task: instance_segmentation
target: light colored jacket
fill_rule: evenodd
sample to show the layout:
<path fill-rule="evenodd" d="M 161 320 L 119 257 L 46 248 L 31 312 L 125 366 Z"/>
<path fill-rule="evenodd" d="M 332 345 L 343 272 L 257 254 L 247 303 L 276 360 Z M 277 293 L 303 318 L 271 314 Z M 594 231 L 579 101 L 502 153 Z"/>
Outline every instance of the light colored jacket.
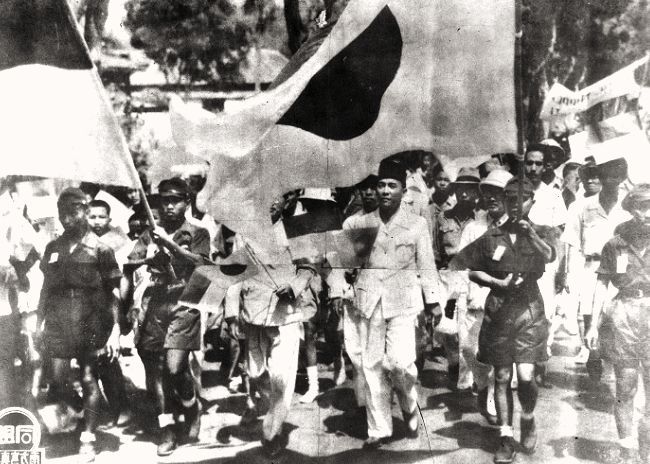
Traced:
<path fill-rule="evenodd" d="M 268 273 L 262 270 L 256 275 L 241 283 L 241 297 L 240 314 L 243 321 L 253 325 L 266 326 L 280 326 L 308 320 L 315 315 L 317 307 L 317 295 L 320 290 L 320 278 L 313 266 L 280 265 L 276 266 L 267 265 Z M 275 294 L 276 286 L 281 284 L 289 283 L 296 298 L 291 301 L 286 298 L 279 299 Z M 232 316 L 232 311 L 227 311 L 226 317 Z"/>
<path fill-rule="evenodd" d="M 417 314 L 424 308 L 423 303 L 432 303 L 445 302 L 446 298 L 440 282 L 434 258 L 431 238 L 425 218 L 406 212 L 401 207 L 385 225 L 381 220 L 378 210 L 367 214 L 349 217 L 343 225 L 343 229 L 350 229 L 378 227 L 378 234 L 367 262 L 359 272 L 354 286 L 355 294 L 355 307 L 368 319 L 381 300 L 384 318 L 388 319 L 396 316 Z"/>

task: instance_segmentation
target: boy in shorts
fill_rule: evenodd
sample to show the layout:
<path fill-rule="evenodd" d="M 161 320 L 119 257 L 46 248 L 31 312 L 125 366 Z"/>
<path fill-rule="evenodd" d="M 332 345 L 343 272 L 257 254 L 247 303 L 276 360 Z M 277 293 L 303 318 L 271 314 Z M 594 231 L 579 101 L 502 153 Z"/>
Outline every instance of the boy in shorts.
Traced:
<path fill-rule="evenodd" d="M 474 283 L 491 288 L 485 303 L 485 313 L 479 336 L 479 361 L 493 366 L 495 371 L 495 401 L 500 432 L 500 443 L 494 457 L 494 463 L 511 463 L 515 455 L 515 445 L 513 437 L 513 405 L 511 383 L 514 362 L 517 368 L 518 382 L 518 395 L 521 406 L 521 445 L 526 454 L 534 452 L 537 440 L 534 414 L 538 393 L 538 388 L 535 379 L 535 363 L 544 362 L 547 358 L 546 344 L 548 335 L 548 323 L 545 316 L 543 300 L 537 282 L 543 273 L 545 264 L 555 259 L 555 250 L 546 240 L 547 228 L 532 225 L 527 219 L 533 200 L 534 187 L 530 181 L 513 178 L 505 186 L 505 203 L 509 220 L 492 229 L 460 251 L 457 260 L 470 270 L 469 277 Z M 518 191 L 521 183 L 523 198 L 521 216 L 518 210 Z"/>
<path fill-rule="evenodd" d="M 105 355 L 112 361 L 116 360 L 119 353 L 119 339 L 120 331 L 118 321 L 119 296 L 118 289 L 121 274 L 111 248 L 101 242 L 95 233 L 91 231 L 87 221 L 88 207 L 86 196 L 80 189 L 68 188 L 61 193 L 57 202 L 59 218 L 64 230 L 61 236 L 47 245 L 41 264 L 44 280 L 38 308 L 38 327 L 44 322 L 42 335 L 45 351 L 51 358 L 53 387 L 64 399 L 72 389 L 67 383 L 70 360 L 75 357 L 81 366 L 83 391 L 85 428 L 80 437 L 81 444 L 80 453 L 88 461 L 95 460 L 95 432 L 100 401 L 100 392 L 97 377 L 98 358 Z"/>
<path fill-rule="evenodd" d="M 642 376 L 646 394 L 645 409 L 638 427 L 638 446 L 642 463 L 650 463 L 650 401 L 646 398 L 650 388 L 650 184 L 637 184 L 622 202 L 622 207 L 632 215 L 632 219 L 621 224 L 616 229 L 615 236 L 604 245 L 601 255 L 600 266 L 596 271 L 598 278 L 593 301 L 592 325 L 586 335 L 586 340 L 590 349 L 600 349 L 603 358 L 611 361 L 614 366 L 616 382 L 616 399 L 614 412 L 619 438 L 621 457 L 626 462 L 635 462 L 635 440 L 632 434 L 634 415 L 634 398 L 637 391 L 639 372 Z M 610 304 L 606 305 L 610 282 L 619 291 Z"/>

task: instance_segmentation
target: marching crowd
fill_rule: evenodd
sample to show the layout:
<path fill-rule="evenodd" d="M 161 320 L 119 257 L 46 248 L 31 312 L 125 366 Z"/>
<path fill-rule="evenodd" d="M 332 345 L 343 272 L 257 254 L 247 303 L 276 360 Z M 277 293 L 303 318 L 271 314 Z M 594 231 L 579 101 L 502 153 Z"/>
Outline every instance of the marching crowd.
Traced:
<path fill-rule="evenodd" d="M 546 367 L 554 334 L 560 325 L 584 341 L 575 362 L 584 364 L 593 383 L 600 382 L 604 362 L 612 361 L 616 380 L 615 418 L 622 458 L 650 463 L 650 401 L 638 428 L 638 437 L 633 437 L 633 402 L 640 372 L 647 392 L 650 387 L 650 184 L 630 184 L 625 158 L 582 164 L 569 161 L 560 145 L 551 140 L 529 145 L 522 161 L 513 155 L 499 153 L 481 165 L 461 167 L 453 181 L 432 152 L 405 152 L 381 161 L 377 172 L 350 189 L 305 189 L 287 193 L 269 208 L 273 223 L 333 204 L 341 218 L 343 230 L 377 229 L 376 237 L 362 267 L 352 269 L 332 268 L 321 261 L 304 260 L 294 265 L 265 263 L 262 271 L 229 287 L 222 302 L 206 313 L 178 302 L 195 268 L 224 261 L 247 246 L 240 236 L 196 209 L 196 196 L 206 180 L 200 175 L 164 179 L 145 205 L 136 189 L 125 193 L 122 199 L 132 214 L 121 226 L 111 219 L 111 207 L 91 185 L 65 188 L 58 197 L 57 208 L 62 231 L 44 247 L 37 244 L 35 227 L 24 210 L 10 206 L 14 187 L 10 179 L 4 179 L 0 193 L 2 209 L 0 344 L 1 407 L 23 404 L 29 393 L 15 372 L 20 364 L 35 371 L 33 395 L 47 386 L 47 402 L 64 402 L 83 415 L 79 454 L 92 461 L 96 453 L 96 433 L 103 394 L 115 421 L 129 405 L 118 359 L 121 339 L 134 332 L 135 348 L 144 366 L 147 391 L 157 414 L 158 456 L 169 456 L 180 443 L 197 441 L 202 413 L 199 361 L 207 343 L 223 345 L 228 355 L 223 361 L 227 387 L 247 393 L 247 403 L 240 425 L 247 428 L 263 415 L 263 451 L 273 458 L 284 450 L 288 439 L 282 427 L 290 409 L 301 355 L 310 387 L 298 400 L 309 404 L 319 395 L 316 341 L 321 333 L 334 363 L 335 385 L 346 382 L 346 362 L 352 365 L 354 391 L 358 408 L 350 413 L 367 424 L 366 450 L 378 449 L 394 435 L 391 412 L 394 391 L 410 438 L 418 438 L 421 420 L 416 387 L 429 346 L 441 347 L 447 360 L 449 387 L 457 392 L 474 391 L 478 413 L 500 432 L 494 447 L 494 463 L 512 463 L 517 450 L 532 454 L 537 444 L 535 410 L 539 388 L 547 385 Z M 28 329 L 21 294 L 41 286 L 33 327 Z M 513 423 L 513 389 L 521 406 L 518 444 Z M 79 373 L 82 395 L 73 388 L 71 366 Z M 42 284 L 30 277 L 42 273 Z"/>

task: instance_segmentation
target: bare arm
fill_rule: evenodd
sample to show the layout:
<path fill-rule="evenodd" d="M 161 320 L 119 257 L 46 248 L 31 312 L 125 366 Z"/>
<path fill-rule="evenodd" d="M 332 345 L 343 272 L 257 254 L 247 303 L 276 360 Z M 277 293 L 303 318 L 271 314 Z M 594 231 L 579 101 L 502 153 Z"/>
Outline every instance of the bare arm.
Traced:
<path fill-rule="evenodd" d="M 518 224 L 522 232 L 529 237 L 531 243 L 534 249 L 542 255 L 545 262 L 548 263 L 554 261 L 556 256 L 554 248 L 544 241 L 539 235 L 533 226 L 527 220 L 521 220 Z"/>
<path fill-rule="evenodd" d="M 471 281 L 481 286 L 487 287 L 493 290 L 505 290 L 513 286 L 513 273 L 509 274 L 505 279 L 499 279 L 490 275 L 484 271 L 469 271 L 469 277 Z"/>
<path fill-rule="evenodd" d="M 598 328 L 600 319 L 607 297 L 609 283 L 610 279 L 608 275 L 604 274 L 599 274 L 594 293 L 592 308 L 592 321 L 591 326 L 585 336 L 587 346 L 591 349 L 597 349 L 598 341 Z"/>

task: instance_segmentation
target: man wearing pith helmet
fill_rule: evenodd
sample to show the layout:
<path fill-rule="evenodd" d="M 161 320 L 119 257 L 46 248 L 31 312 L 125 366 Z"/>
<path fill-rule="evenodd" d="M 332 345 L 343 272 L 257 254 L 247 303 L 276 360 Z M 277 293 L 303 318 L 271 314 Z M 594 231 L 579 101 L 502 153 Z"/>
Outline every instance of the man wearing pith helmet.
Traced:
<path fill-rule="evenodd" d="M 457 266 L 469 268 L 471 281 L 491 289 L 485 301 L 485 313 L 479 336 L 479 361 L 492 365 L 495 371 L 495 400 L 500 436 L 494 459 L 494 463 L 512 463 L 516 451 L 512 422 L 513 406 L 511 383 L 515 363 L 519 383 L 517 393 L 521 405 L 520 438 L 521 446 L 526 453 L 533 453 L 537 443 L 537 435 L 534 413 L 538 395 L 538 389 L 535 378 L 535 364 L 547 360 L 546 344 L 548 335 L 548 324 L 544 312 L 544 302 L 537 282 L 543 273 L 545 264 L 555 259 L 555 249 L 546 241 L 550 228 L 533 225 L 528 218 L 533 203 L 534 185 L 527 179 L 512 178 L 505 186 L 505 202 L 508 219 L 460 251 L 456 257 Z M 523 202 L 518 194 L 521 187 Z"/>
<path fill-rule="evenodd" d="M 355 337 L 361 347 L 361 364 L 353 367 L 362 370 L 366 397 L 368 438 L 364 444 L 365 449 L 377 449 L 389 440 L 393 431 L 391 412 L 391 391 L 395 389 L 407 428 L 407 434 L 411 439 L 418 436 L 417 394 L 415 386 L 417 380 L 415 336 L 414 326 L 417 315 L 424 307 L 431 311 L 435 305 L 447 299 L 442 294 L 433 254 L 430 236 L 425 219 L 405 211 L 401 207 L 406 181 L 406 169 L 400 163 L 385 159 L 379 166 L 377 189 L 379 197 L 379 208 L 371 212 L 347 218 L 343 229 L 378 228 L 378 234 L 366 264 L 359 270 L 354 283 L 355 299 L 344 329 L 346 338 Z"/>

